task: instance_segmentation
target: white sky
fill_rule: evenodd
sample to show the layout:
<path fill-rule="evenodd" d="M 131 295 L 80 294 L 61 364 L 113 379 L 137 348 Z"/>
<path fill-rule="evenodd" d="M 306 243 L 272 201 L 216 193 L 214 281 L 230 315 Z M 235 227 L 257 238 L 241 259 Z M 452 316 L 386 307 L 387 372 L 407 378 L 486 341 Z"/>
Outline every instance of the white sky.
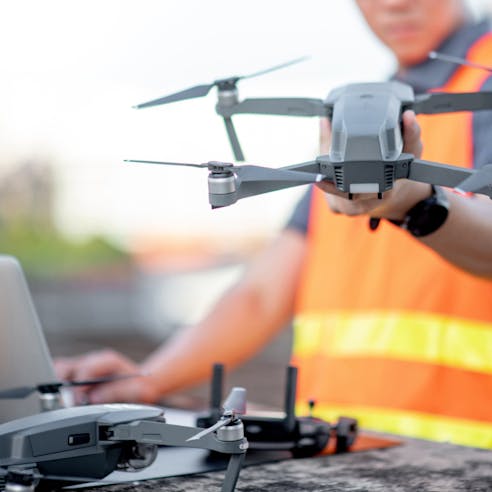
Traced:
<path fill-rule="evenodd" d="M 219 0 L 3 0 L 0 4 L 0 44 L 2 48 L 0 75 L 0 169 L 7 169 L 24 159 L 36 158 L 55 160 L 60 187 L 57 220 L 67 233 L 77 235 L 102 231 L 124 241 L 136 234 L 232 234 L 265 233 L 276 230 L 282 224 L 303 188 L 283 191 L 244 200 L 228 208 L 211 212 L 207 200 L 206 171 L 122 163 L 125 158 L 198 162 L 233 159 L 221 119 L 214 113 L 215 90 L 206 98 L 141 111 L 131 110 L 131 105 L 225 76 L 250 73 L 304 55 L 311 55 L 311 60 L 284 70 L 240 83 L 240 97 L 292 96 L 323 97 L 334 87 L 349 82 L 379 80 L 390 74 L 393 60 L 367 29 L 351 0 L 250 0 L 244 3 Z M 317 120 L 243 115 L 234 120 L 248 162 L 275 167 L 307 160 L 317 156 Z M 490 9 L 491 0 L 473 0 L 475 10 Z"/>

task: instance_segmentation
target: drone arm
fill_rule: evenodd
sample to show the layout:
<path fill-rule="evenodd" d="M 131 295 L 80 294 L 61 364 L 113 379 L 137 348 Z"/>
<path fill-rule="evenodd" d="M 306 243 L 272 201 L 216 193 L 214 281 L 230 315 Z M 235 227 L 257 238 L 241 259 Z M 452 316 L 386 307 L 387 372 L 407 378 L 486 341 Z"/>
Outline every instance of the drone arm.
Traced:
<path fill-rule="evenodd" d="M 314 183 L 321 180 L 320 175 L 308 172 L 301 172 L 291 169 L 293 167 L 276 169 L 263 168 L 259 166 L 244 166 L 237 169 L 237 174 L 240 185 L 236 195 L 238 199 L 270 192 L 306 184 Z M 308 165 L 311 163 L 305 163 L 302 165 Z M 312 164 L 317 165 L 314 161 Z"/>
<path fill-rule="evenodd" d="M 140 420 L 129 423 L 116 425 L 111 427 L 107 430 L 108 440 L 113 441 L 135 441 L 140 443 L 160 445 L 179 446 L 207 449 L 226 454 L 244 454 L 247 449 L 247 440 L 244 438 L 234 441 L 224 441 L 217 439 L 216 435 L 212 433 L 204 436 L 197 440 L 188 440 L 197 434 L 202 429 L 191 427 L 169 424 L 161 421 L 149 420 Z"/>
<path fill-rule="evenodd" d="M 270 115 L 293 116 L 310 117 L 319 116 L 329 116 L 330 112 L 330 107 L 325 104 L 322 100 L 310 98 L 261 98 L 259 99 L 246 99 L 234 105 L 229 106 L 218 104 L 216 109 L 219 114 L 225 117 L 229 117 L 234 114 L 257 114 Z"/>
<path fill-rule="evenodd" d="M 455 187 L 475 172 L 474 170 L 428 161 L 415 159 L 409 166 L 408 179 L 421 182 L 454 188 Z"/>
<path fill-rule="evenodd" d="M 452 112 L 467 111 L 488 110 L 492 109 L 492 91 L 485 91 L 481 92 L 459 93 L 433 93 L 416 96 L 416 99 L 413 108 L 416 113 L 427 114 L 445 113 Z"/>
<path fill-rule="evenodd" d="M 241 148 L 232 120 L 230 117 L 224 117 L 224 121 L 229 140 L 236 160 L 239 161 L 244 161 L 244 155 Z"/>
<path fill-rule="evenodd" d="M 301 185 L 313 183 L 320 181 L 323 177 L 316 173 L 294 171 L 289 168 L 271 168 L 260 166 L 250 165 L 233 167 L 233 173 L 229 177 L 217 176 L 212 172 L 209 176 L 209 201 L 212 207 L 216 208 L 230 205 L 243 198 L 257 195 Z M 303 163 L 302 166 L 316 165 L 316 161 L 312 163 Z M 315 166 L 316 171 L 320 166 Z"/>
<path fill-rule="evenodd" d="M 331 165 L 324 165 L 326 164 L 317 160 L 315 161 L 309 161 L 283 167 L 280 169 L 287 170 L 307 173 L 318 174 L 322 174 L 326 177 L 331 175 Z"/>

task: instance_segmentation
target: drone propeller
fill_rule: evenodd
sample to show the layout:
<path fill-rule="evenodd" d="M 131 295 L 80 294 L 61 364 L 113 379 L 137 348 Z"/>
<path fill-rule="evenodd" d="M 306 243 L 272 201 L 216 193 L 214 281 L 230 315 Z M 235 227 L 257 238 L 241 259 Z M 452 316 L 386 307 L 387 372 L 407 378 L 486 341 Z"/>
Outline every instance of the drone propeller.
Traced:
<path fill-rule="evenodd" d="M 239 76 L 233 76 L 226 78 L 216 80 L 212 83 L 195 86 L 176 93 L 136 105 L 134 108 L 139 109 L 156 106 L 193 98 L 203 97 L 207 95 L 211 89 L 215 86 L 221 91 L 234 90 L 238 81 L 244 79 L 250 78 L 258 76 L 287 67 L 305 60 L 309 57 L 305 56 L 291 60 L 287 62 L 247 75 Z"/>
<path fill-rule="evenodd" d="M 450 93 L 429 93 L 416 96 L 412 109 L 418 114 L 429 114 L 444 113 L 464 111 L 469 111 L 488 110 L 492 109 L 492 91 L 484 91 L 482 92 Z"/>
<path fill-rule="evenodd" d="M 170 162 L 162 161 L 139 160 L 134 160 L 128 159 L 123 162 L 153 164 L 162 165 L 181 166 L 185 167 L 206 168 L 210 168 L 210 163 L 199 163 L 201 164 L 193 163 Z M 233 164 L 225 163 L 229 168 Z"/>
<path fill-rule="evenodd" d="M 242 198 L 300 185 L 318 182 L 323 178 L 321 175 L 309 172 L 298 171 L 294 169 L 275 168 L 253 165 L 241 165 L 237 166 L 230 163 L 215 161 L 199 164 L 157 161 L 137 160 L 125 160 L 125 162 L 204 168 L 208 168 L 210 172 L 209 179 L 209 199 L 213 209 L 233 203 Z M 316 165 L 316 161 L 301 164 L 301 166 L 311 166 Z"/>
<path fill-rule="evenodd" d="M 230 412 L 236 415 L 244 415 L 246 412 L 246 401 L 247 393 L 245 388 L 241 387 L 233 387 L 231 391 L 225 401 L 223 405 L 224 413 Z"/>
<path fill-rule="evenodd" d="M 487 187 L 492 187 L 492 164 L 488 164 L 480 168 L 475 172 L 455 187 L 456 191 L 466 193 L 476 193 L 482 190 Z"/>
<path fill-rule="evenodd" d="M 37 391 L 41 393 L 55 393 L 62 387 L 70 387 L 102 384 L 135 377 L 142 376 L 142 374 L 125 374 L 121 375 L 116 375 L 94 379 L 89 380 L 67 381 L 63 381 L 44 383 L 33 386 L 18 387 L 0 391 L 0 399 L 22 399 L 27 397 Z"/>
<path fill-rule="evenodd" d="M 468 66 L 474 68 L 482 69 L 487 71 L 492 72 L 492 67 L 490 67 L 470 61 L 463 58 L 453 56 L 433 51 L 428 54 L 429 59 L 435 59 L 455 64 Z"/>
<path fill-rule="evenodd" d="M 205 436 L 212 433 L 221 428 L 230 424 L 236 420 L 236 415 L 242 415 L 246 413 L 246 399 L 247 393 L 245 388 L 239 387 L 233 387 L 223 405 L 223 412 L 221 417 L 215 424 L 187 439 L 187 441 L 199 440 Z"/>
<path fill-rule="evenodd" d="M 219 161 L 210 161 L 206 163 L 190 163 L 162 161 L 125 159 L 124 162 L 175 166 L 201 168 L 205 168 L 214 173 L 220 173 L 232 171 L 240 177 L 241 182 L 252 181 L 293 181 L 307 183 L 311 183 L 320 181 L 320 177 L 312 173 L 297 171 L 293 168 L 298 165 L 289 166 L 289 169 L 285 168 L 272 168 L 263 166 L 251 165 L 235 165 L 231 163 Z M 317 161 L 310 161 L 302 164 L 305 165 L 314 165 Z"/>

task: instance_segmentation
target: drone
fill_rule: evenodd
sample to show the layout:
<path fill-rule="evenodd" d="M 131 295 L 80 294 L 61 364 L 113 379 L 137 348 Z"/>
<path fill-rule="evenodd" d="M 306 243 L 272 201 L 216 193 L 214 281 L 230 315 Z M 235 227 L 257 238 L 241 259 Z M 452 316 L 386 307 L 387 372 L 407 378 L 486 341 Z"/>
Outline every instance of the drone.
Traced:
<path fill-rule="evenodd" d="M 244 156 L 230 117 L 236 114 L 258 114 L 328 118 L 331 123 L 332 136 L 329 152 L 311 161 L 275 168 L 253 165 L 235 165 L 229 162 L 211 161 L 204 163 L 187 163 L 141 160 L 129 160 L 125 162 L 184 166 L 202 168 L 209 170 L 208 181 L 209 203 L 214 208 L 228 206 L 243 198 L 301 185 L 330 180 L 340 192 L 347 193 L 350 200 L 357 193 L 375 193 L 380 198 L 392 188 L 396 179 L 405 179 L 453 188 L 462 193 L 479 193 L 492 198 L 492 164 L 488 164 L 477 170 L 469 169 L 418 159 L 412 154 L 403 152 L 402 115 L 405 110 L 412 110 L 418 114 L 431 114 L 492 109 L 492 92 L 448 93 L 430 93 L 415 95 L 412 86 L 398 81 L 350 84 L 332 90 L 325 100 L 309 98 L 267 98 L 238 100 L 237 81 L 251 76 L 235 76 L 204 85 L 196 86 L 174 94 L 134 106 L 139 109 L 204 96 L 215 86 L 218 94 L 217 113 L 225 119 L 227 131 L 236 160 L 242 161 Z M 300 61 L 294 61 L 260 72 L 262 74 Z M 445 61 L 456 63 L 452 58 L 432 52 L 431 57 L 446 57 Z"/>
<path fill-rule="evenodd" d="M 115 404 L 93 405 L 52 410 L 0 424 L 0 479 L 4 480 L 6 492 L 26 492 L 49 488 L 53 490 L 73 483 L 97 481 L 105 477 L 114 470 L 137 471 L 150 465 L 156 458 L 158 445 L 202 448 L 230 456 L 221 492 L 234 492 L 248 444 L 240 416 L 246 412 L 246 392 L 244 388 L 234 387 L 226 399 L 215 423 L 207 429 L 177 425 L 167 423 L 162 408 L 143 405 Z"/>

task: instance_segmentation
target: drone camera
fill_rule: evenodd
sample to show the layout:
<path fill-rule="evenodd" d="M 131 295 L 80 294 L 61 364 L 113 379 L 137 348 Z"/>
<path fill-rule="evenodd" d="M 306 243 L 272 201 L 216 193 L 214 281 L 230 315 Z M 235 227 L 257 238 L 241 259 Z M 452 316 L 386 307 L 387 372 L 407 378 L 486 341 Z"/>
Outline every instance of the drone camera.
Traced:
<path fill-rule="evenodd" d="M 158 453 L 158 446 L 153 444 L 139 443 L 136 442 L 124 447 L 119 461 L 117 467 L 119 469 L 128 472 L 134 472 L 149 466 L 155 461 Z"/>

